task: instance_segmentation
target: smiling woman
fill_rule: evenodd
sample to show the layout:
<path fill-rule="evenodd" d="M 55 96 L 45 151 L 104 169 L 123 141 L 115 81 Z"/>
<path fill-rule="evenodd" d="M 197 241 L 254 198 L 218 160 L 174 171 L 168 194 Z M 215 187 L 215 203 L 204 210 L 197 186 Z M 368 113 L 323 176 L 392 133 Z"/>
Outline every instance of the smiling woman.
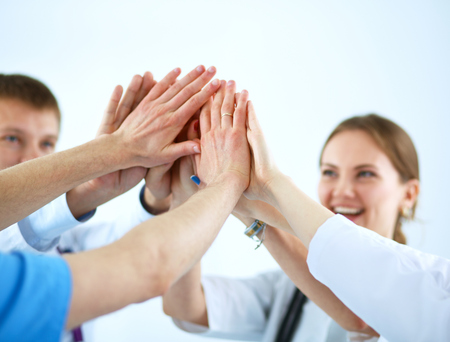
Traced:
<path fill-rule="evenodd" d="M 334 212 L 345 216 L 357 224 L 372 230 L 385 237 L 393 239 L 397 242 L 406 244 L 406 238 L 401 229 L 404 219 L 413 219 L 419 190 L 419 167 L 417 154 L 413 142 L 409 136 L 400 126 L 389 120 L 374 114 L 353 117 L 344 121 L 336 127 L 327 140 L 322 151 L 320 160 L 321 174 L 318 190 L 320 200 L 323 205 Z"/>

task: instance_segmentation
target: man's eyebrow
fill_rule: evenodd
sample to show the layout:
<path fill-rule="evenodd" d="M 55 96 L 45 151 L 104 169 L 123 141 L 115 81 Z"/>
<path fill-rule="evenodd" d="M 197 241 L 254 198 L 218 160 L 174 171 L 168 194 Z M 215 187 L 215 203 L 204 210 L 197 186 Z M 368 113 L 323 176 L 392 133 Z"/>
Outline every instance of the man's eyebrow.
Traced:
<path fill-rule="evenodd" d="M 14 132 L 17 133 L 24 133 L 24 131 L 20 129 L 12 127 L 7 127 L 8 126 L 4 127 L 0 127 L 0 131 Z"/>

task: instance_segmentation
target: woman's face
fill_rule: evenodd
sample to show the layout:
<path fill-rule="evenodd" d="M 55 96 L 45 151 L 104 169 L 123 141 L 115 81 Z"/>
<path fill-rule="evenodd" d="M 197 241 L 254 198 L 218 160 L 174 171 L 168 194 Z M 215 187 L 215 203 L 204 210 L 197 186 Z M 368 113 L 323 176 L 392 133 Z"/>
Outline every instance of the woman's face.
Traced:
<path fill-rule="evenodd" d="M 321 162 L 321 176 L 318 188 L 319 197 L 322 204 L 334 212 L 342 214 L 357 224 L 372 230 L 387 238 L 392 238 L 398 214 L 407 195 L 406 185 L 401 183 L 400 176 L 385 153 L 380 149 L 371 136 L 361 130 L 341 131 L 329 141 L 324 150 Z"/>

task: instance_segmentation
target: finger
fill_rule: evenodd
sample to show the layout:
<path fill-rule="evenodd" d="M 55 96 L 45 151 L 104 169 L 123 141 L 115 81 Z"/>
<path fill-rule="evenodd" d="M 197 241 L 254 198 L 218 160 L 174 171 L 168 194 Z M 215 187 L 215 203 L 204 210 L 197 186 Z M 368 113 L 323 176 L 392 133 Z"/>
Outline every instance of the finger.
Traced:
<path fill-rule="evenodd" d="M 248 114 L 248 118 L 247 123 L 248 129 L 253 130 L 257 130 L 261 131 L 261 127 L 257 118 L 256 115 L 253 104 L 251 101 L 249 101 L 247 102 Z"/>
<path fill-rule="evenodd" d="M 240 129 L 245 129 L 247 117 L 247 110 L 248 92 L 244 89 L 239 97 L 239 98 L 236 109 L 235 110 L 233 120 L 233 128 Z"/>
<path fill-rule="evenodd" d="M 122 86 L 117 85 L 114 89 L 102 118 L 101 124 L 97 132 L 96 136 L 107 133 L 111 133 L 109 129 L 110 125 L 112 125 L 115 119 L 116 111 L 118 107 L 120 100 L 122 96 L 123 90 Z"/>
<path fill-rule="evenodd" d="M 199 66 L 190 72 L 184 77 L 171 86 L 160 98 L 162 102 L 168 102 L 174 97 L 182 90 L 191 83 L 204 73 L 205 69 L 204 65 L 199 65 Z"/>
<path fill-rule="evenodd" d="M 198 139 L 200 138 L 199 131 L 199 120 L 193 120 L 189 125 L 187 132 L 187 139 L 190 140 Z"/>
<path fill-rule="evenodd" d="M 182 106 L 184 103 L 190 99 L 196 94 L 201 91 L 204 86 L 212 79 L 216 72 L 216 68 L 212 66 L 207 70 L 193 80 L 188 84 L 183 87 L 176 96 L 175 96 L 168 102 L 169 108 L 173 108 L 175 110 Z M 173 86 L 176 87 L 176 84 Z"/>
<path fill-rule="evenodd" d="M 176 68 L 170 72 L 159 82 L 152 88 L 149 94 L 145 97 L 143 101 L 152 101 L 158 98 L 174 83 L 181 72 L 181 68 Z"/>
<path fill-rule="evenodd" d="M 203 106 L 201 110 L 200 117 L 200 134 L 205 134 L 210 131 L 211 127 L 211 116 L 212 98 L 210 98 Z"/>
<path fill-rule="evenodd" d="M 214 101 L 212 105 L 211 116 L 211 127 L 212 129 L 221 127 L 221 109 L 224 97 L 225 97 L 226 84 L 226 80 L 221 80 L 220 84 L 220 88 L 218 92 L 216 94 L 214 98 Z"/>
<path fill-rule="evenodd" d="M 235 104 L 237 105 L 239 100 L 240 94 L 242 93 L 238 92 L 235 94 Z"/>
<path fill-rule="evenodd" d="M 130 113 L 137 94 L 142 84 L 143 78 L 139 75 L 135 75 L 132 79 L 118 108 L 114 124 L 116 129 L 120 126 L 125 119 Z"/>
<path fill-rule="evenodd" d="M 143 80 L 140 88 L 136 96 L 133 104 L 131 108 L 132 112 L 139 104 L 150 91 L 156 83 L 156 82 L 153 78 L 153 77 L 152 73 L 147 71 L 148 72 L 145 72 L 143 76 Z"/>
<path fill-rule="evenodd" d="M 166 147 L 165 151 L 163 153 L 165 161 L 163 162 L 171 162 L 175 160 L 184 156 L 200 153 L 200 146 L 198 141 L 184 141 L 186 142 L 174 143 Z"/>
<path fill-rule="evenodd" d="M 227 82 L 225 93 L 225 97 L 222 104 L 221 111 L 221 126 L 225 128 L 232 127 L 233 121 L 234 107 L 235 101 L 236 83 L 232 80 Z"/>
<path fill-rule="evenodd" d="M 173 114 L 178 116 L 178 120 L 184 125 L 195 113 L 199 109 L 203 106 L 219 87 L 220 83 L 218 80 L 215 80 L 212 82 L 197 94 L 191 98 Z"/>

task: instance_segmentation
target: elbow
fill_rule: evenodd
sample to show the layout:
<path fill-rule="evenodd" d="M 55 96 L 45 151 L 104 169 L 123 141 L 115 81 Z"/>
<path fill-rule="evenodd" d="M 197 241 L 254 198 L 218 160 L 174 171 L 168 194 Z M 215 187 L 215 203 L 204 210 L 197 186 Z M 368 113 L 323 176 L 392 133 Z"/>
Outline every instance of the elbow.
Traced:
<path fill-rule="evenodd" d="M 367 334 L 373 336 L 379 336 L 379 334 L 373 330 L 370 326 L 361 319 L 359 317 L 355 317 L 351 322 L 348 322 L 341 327 L 345 329 L 345 330 L 353 332 L 358 332 Z"/>
<path fill-rule="evenodd" d="M 170 256 L 166 256 L 164 252 L 153 250 L 154 251 L 149 253 L 151 254 L 147 259 L 144 266 L 140 267 L 143 271 L 141 274 L 143 281 L 142 285 L 143 291 L 143 296 L 142 301 L 143 301 L 160 296 L 164 296 L 168 291 L 170 287 L 174 282 L 176 278 L 176 271 L 169 262 L 166 262 Z"/>

